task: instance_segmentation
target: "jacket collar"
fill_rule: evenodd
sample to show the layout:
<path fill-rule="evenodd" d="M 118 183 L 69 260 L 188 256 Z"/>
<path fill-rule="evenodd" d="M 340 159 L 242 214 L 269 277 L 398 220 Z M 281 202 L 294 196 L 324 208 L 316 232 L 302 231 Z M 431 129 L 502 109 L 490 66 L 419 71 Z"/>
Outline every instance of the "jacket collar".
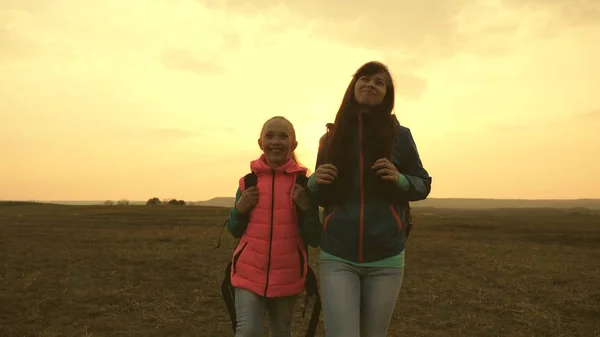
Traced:
<path fill-rule="evenodd" d="M 263 173 L 269 173 L 273 171 L 276 173 L 289 173 L 287 174 L 299 173 L 306 174 L 307 169 L 300 166 L 291 158 L 283 165 L 277 168 L 272 168 L 266 164 L 266 158 L 264 152 L 258 159 L 254 160 L 250 163 L 250 168 L 252 172 L 256 174 Z"/>

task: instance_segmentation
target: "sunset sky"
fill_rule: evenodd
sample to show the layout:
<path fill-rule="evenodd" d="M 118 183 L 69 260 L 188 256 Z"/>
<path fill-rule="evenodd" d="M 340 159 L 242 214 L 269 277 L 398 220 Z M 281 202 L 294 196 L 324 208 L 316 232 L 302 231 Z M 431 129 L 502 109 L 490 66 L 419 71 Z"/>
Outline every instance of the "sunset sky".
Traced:
<path fill-rule="evenodd" d="M 261 155 L 256 141 L 263 121 L 274 115 L 284 115 L 294 123 L 298 138 L 298 157 L 313 170 L 319 138 L 332 121 L 353 72 L 365 62 L 378 59 L 389 66 L 396 83 L 396 111 L 401 123 L 411 129 L 424 165 L 433 178 L 431 197 L 513 198 L 600 198 L 600 2 L 595 0 L 418 0 L 331 1 L 220 0 L 0 0 L 0 199 L 19 200 L 145 200 L 151 197 L 203 200 L 218 196 L 234 196 L 239 178 L 249 171 L 249 161 Z"/>

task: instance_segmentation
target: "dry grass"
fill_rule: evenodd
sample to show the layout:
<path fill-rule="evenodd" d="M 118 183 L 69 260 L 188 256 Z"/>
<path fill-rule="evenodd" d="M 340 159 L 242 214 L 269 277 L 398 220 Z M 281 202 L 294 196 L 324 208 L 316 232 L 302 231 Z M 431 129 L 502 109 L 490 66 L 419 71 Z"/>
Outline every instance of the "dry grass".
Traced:
<path fill-rule="evenodd" d="M 222 248 L 213 251 L 221 225 L 226 216 L 226 209 L 195 207 L 0 205 L 0 336 L 231 336 L 231 330 L 219 290 L 223 267 L 229 259 L 235 241 L 224 231 Z M 405 282 L 399 298 L 389 336 L 600 336 L 600 215 L 557 210 L 451 211 L 416 209 L 416 229 L 409 242 Z M 308 321 L 308 316 L 304 320 L 297 316 L 294 329 L 300 337 Z M 312 250 L 312 265 L 316 264 L 317 250 Z M 317 334 L 324 336 L 322 325 Z"/>

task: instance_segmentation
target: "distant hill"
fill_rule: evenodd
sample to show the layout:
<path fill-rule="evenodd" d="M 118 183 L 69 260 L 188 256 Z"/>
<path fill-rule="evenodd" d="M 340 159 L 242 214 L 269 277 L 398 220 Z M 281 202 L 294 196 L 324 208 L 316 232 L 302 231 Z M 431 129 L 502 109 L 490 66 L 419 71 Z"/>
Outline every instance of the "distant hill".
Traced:
<path fill-rule="evenodd" d="M 487 209 L 510 208 L 583 208 L 600 210 L 600 199 L 574 199 L 570 200 L 518 199 L 487 199 L 465 198 L 432 198 L 422 201 L 410 203 L 413 208 L 435 208 L 458 209 Z M 202 206 L 233 207 L 235 198 L 229 197 L 216 197 L 209 200 L 201 201 L 190 201 L 186 203 L 191 206 Z M 0 200 L 0 204 L 21 204 L 48 203 L 68 205 L 102 205 L 105 201 L 32 201 L 4 201 Z M 129 205 L 144 205 L 146 201 L 131 200 Z"/>
<path fill-rule="evenodd" d="M 600 199 L 589 199 L 557 200 L 505 199 L 484 199 L 452 198 L 432 198 L 410 204 L 415 208 L 425 207 L 430 208 L 470 209 L 484 209 L 507 208 L 581 208 L 600 209 Z M 195 202 L 195 205 L 204 206 L 209 206 L 232 207 L 234 203 L 235 199 L 230 197 L 218 197 L 208 200 Z"/>
<path fill-rule="evenodd" d="M 194 202 L 194 205 L 199 206 L 207 206 L 228 207 L 233 207 L 235 200 L 235 198 L 229 197 L 216 197 L 209 200 L 203 201 L 198 201 Z"/>
<path fill-rule="evenodd" d="M 410 204 L 414 207 L 448 208 L 453 209 L 479 209 L 502 208 L 581 208 L 600 209 L 600 199 L 575 199 L 571 200 L 517 199 L 487 199 L 453 198 L 432 198 Z"/>
<path fill-rule="evenodd" d="M 52 203 L 47 203 L 31 201 L 0 201 L 0 206 L 22 206 L 41 205 L 52 205 Z"/>

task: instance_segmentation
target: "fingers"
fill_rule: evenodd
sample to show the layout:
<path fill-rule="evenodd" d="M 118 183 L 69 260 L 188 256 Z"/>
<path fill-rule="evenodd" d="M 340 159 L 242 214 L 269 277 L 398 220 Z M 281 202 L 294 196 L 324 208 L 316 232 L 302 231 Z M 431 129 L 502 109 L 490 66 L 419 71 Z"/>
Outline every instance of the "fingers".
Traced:
<path fill-rule="evenodd" d="M 335 178 L 336 176 L 337 178 L 338 173 L 336 170 L 325 168 L 318 170 L 315 173 L 318 175 L 324 176 L 327 175 Z"/>
<path fill-rule="evenodd" d="M 374 164 L 383 163 L 390 163 L 390 161 L 386 158 L 380 158 L 374 162 L 376 163 Z"/>
<path fill-rule="evenodd" d="M 257 188 L 256 186 L 252 186 L 247 188 L 244 190 L 244 193 L 257 193 Z"/>
<path fill-rule="evenodd" d="M 380 176 L 380 179 L 388 181 L 396 181 L 398 178 L 397 174 L 392 174 L 388 175 L 384 175 Z"/>
<path fill-rule="evenodd" d="M 293 200 L 296 205 L 301 209 L 305 211 L 306 210 L 310 207 L 310 203 L 308 195 L 306 190 L 300 185 L 296 184 L 296 186 L 293 192 Z"/>
<path fill-rule="evenodd" d="M 397 175 L 397 171 L 395 169 L 383 168 L 385 169 L 381 169 L 376 172 L 376 175 L 380 177 L 390 176 L 394 176 Z"/>
<path fill-rule="evenodd" d="M 376 171 L 376 175 L 383 180 L 393 181 L 397 180 L 398 173 L 397 169 L 394 165 L 389 159 L 385 158 L 381 158 L 376 160 L 371 168 Z M 315 179 L 317 184 L 331 184 L 338 176 L 338 168 L 331 164 L 323 164 L 318 167 L 315 173 Z"/>
<path fill-rule="evenodd" d="M 386 158 L 381 158 L 376 161 L 372 167 L 372 169 L 376 171 L 376 175 L 382 180 L 393 181 L 397 180 L 398 171 L 394 165 Z"/>
<path fill-rule="evenodd" d="M 318 185 L 319 184 L 329 184 L 333 182 L 336 178 L 338 176 L 334 173 L 318 173 L 315 175 L 315 179 Z"/>
<path fill-rule="evenodd" d="M 247 189 L 243 192 L 243 195 L 247 196 L 249 198 L 253 198 L 258 196 L 258 191 L 256 187 L 254 186 Z"/>
<path fill-rule="evenodd" d="M 242 196 L 249 204 L 253 205 L 257 203 L 258 199 L 258 192 L 257 187 L 253 186 L 244 190 Z"/>
<path fill-rule="evenodd" d="M 319 166 L 315 173 L 315 177 L 317 184 L 329 184 L 331 183 L 337 178 L 338 174 L 338 168 L 331 164 L 324 164 L 320 166 Z"/>
<path fill-rule="evenodd" d="M 336 175 L 338 172 L 338 171 L 337 167 L 332 164 L 322 164 L 324 165 L 320 165 L 318 169 L 326 169 L 335 171 Z"/>
<path fill-rule="evenodd" d="M 385 168 L 391 169 L 395 169 L 395 166 L 386 158 L 380 158 L 382 159 L 378 159 L 371 168 L 377 170 Z"/>
<path fill-rule="evenodd" d="M 394 169 L 389 169 L 385 168 L 387 169 L 380 169 L 380 170 L 376 172 L 376 174 L 380 179 L 388 181 L 393 181 L 397 180 L 398 172 Z"/>

